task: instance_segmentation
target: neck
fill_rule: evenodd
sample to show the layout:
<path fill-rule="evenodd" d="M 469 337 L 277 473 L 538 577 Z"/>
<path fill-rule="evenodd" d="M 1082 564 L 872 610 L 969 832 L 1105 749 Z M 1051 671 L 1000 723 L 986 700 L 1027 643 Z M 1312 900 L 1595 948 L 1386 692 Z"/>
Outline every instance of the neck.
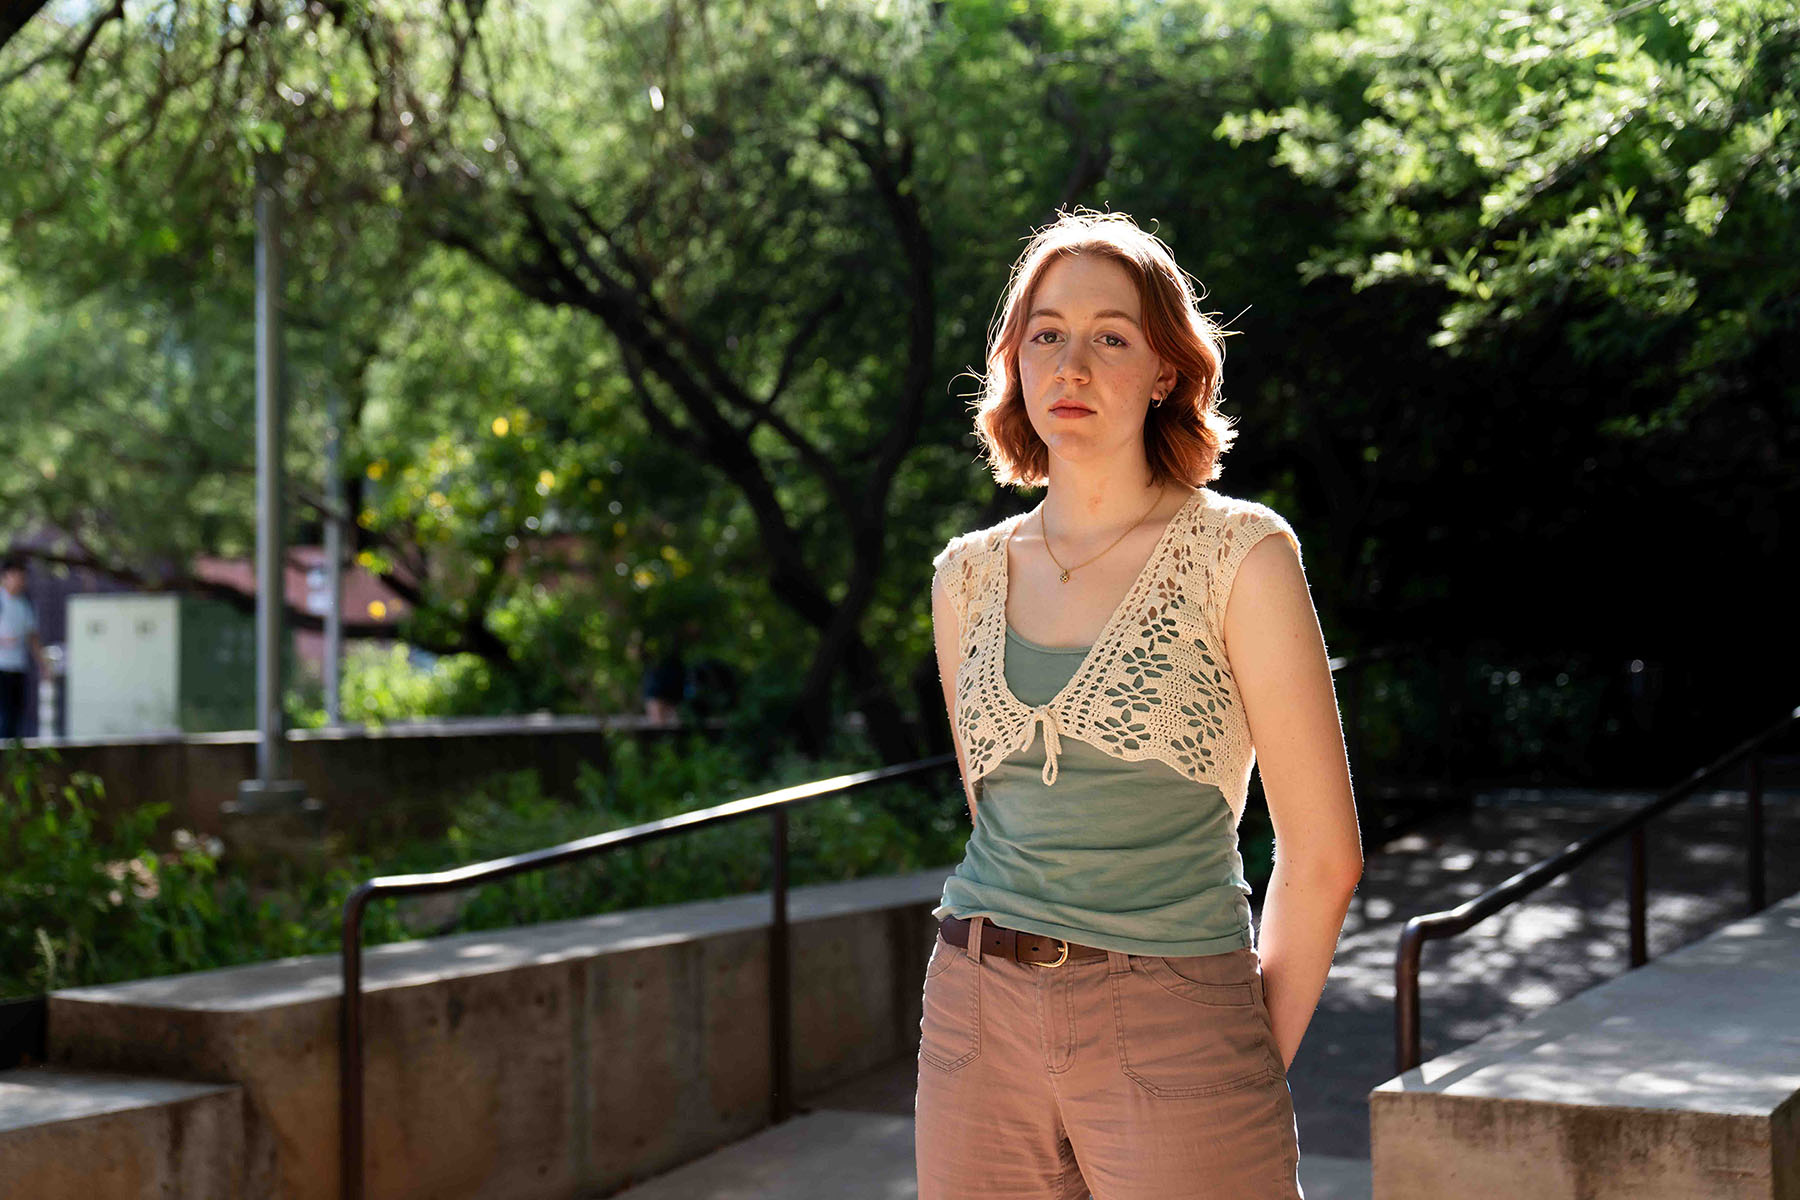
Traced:
<path fill-rule="evenodd" d="M 1054 538 L 1076 543 L 1113 536 L 1154 514 L 1169 491 L 1168 485 L 1152 485 L 1147 464 L 1136 470 L 1106 475 L 1084 474 L 1074 470 L 1054 471 L 1042 504 L 1043 515 Z"/>

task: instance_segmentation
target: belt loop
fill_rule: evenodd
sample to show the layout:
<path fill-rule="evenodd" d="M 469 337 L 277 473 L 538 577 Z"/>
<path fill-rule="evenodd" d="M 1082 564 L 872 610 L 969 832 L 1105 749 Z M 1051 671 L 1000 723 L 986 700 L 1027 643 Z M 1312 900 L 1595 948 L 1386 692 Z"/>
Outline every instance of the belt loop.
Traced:
<path fill-rule="evenodd" d="M 1109 965 L 1109 975 L 1129 974 L 1131 969 L 1130 964 L 1130 956 L 1123 952 L 1108 949 L 1107 954 Z"/>
<path fill-rule="evenodd" d="M 971 918 L 969 929 L 969 938 L 966 950 L 969 957 L 979 964 L 982 958 L 982 935 L 984 923 L 987 919 L 982 915 L 977 915 Z"/>

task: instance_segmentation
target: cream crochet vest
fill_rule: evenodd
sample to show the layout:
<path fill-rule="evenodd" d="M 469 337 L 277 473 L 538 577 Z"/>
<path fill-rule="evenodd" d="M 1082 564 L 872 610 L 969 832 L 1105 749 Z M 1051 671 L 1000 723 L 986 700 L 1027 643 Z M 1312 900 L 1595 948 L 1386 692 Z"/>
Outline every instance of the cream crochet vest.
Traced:
<path fill-rule="evenodd" d="M 953 538 L 933 560 L 958 616 L 960 654 L 954 686 L 954 725 L 964 750 L 971 787 L 1010 754 L 1031 747 L 1041 725 L 1045 742 L 1044 784 L 1055 784 L 1062 736 L 1075 737 L 1125 761 L 1160 760 L 1195 782 L 1215 785 L 1240 819 L 1255 752 L 1221 637 L 1226 604 L 1237 568 L 1251 547 L 1269 533 L 1283 533 L 1300 549 L 1289 522 L 1265 505 L 1226 496 L 1202 486 L 1171 519 L 1140 573 L 1068 682 L 1047 704 L 1028 707 L 1004 683 L 1008 537 L 1027 513 Z"/>

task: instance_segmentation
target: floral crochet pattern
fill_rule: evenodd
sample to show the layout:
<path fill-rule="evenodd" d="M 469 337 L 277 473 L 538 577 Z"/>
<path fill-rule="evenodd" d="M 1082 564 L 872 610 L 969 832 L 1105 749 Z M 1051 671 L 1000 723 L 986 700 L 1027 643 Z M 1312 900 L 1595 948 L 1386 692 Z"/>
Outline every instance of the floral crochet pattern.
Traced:
<path fill-rule="evenodd" d="M 1239 563 L 1262 537 L 1281 532 L 1299 549 L 1298 537 L 1285 519 L 1267 506 L 1200 488 L 1171 519 L 1141 571 L 1065 686 L 1046 704 L 1028 707 L 1005 686 L 1007 539 L 1027 513 L 951 539 L 933 560 L 936 578 L 943 581 L 958 620 L 954 724 L 973 785 L 1009 755 L 1030 748 L 1042 730 L 1045 744 L 1044 785 L 1054 786 L 1062 738 L 1075 737 L 1127 762 L 1156 758 L 1196 782 L 1217 786 L 1237 816 L 1241 816 L 1255 752 L 1222 639 L 1224 615 Z"/>

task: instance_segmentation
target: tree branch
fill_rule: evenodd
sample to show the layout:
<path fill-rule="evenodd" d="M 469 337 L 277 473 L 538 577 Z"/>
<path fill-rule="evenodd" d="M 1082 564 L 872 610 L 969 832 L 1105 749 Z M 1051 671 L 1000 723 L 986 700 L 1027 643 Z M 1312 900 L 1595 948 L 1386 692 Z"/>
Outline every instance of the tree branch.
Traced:
<path fill-rule="evenodd" d="M 68 73 L 68 81 L 71 85 L 77 82 L 87 56 L 104 26 L 112 21 L 125 19 L 124 0 L 114 0 L 112 6 L 96 15 L 87 29 L 85 35 L 72 51 Z"/>

